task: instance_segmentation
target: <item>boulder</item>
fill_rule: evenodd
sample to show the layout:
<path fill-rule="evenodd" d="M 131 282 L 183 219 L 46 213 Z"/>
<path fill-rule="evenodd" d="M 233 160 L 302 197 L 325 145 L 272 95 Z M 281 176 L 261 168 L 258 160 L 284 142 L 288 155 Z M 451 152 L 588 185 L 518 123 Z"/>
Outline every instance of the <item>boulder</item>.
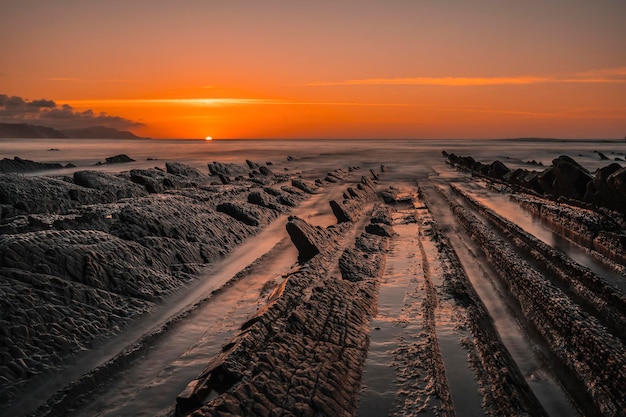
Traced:
<path fill-rule="evenodd" d="M 325 237 L 321 228 L 313 226 L 298 217 L 290 216 L 288 223 L 286 224 L 286 228 L 291 240 L 296 247 L 299 253 L 298 260 L 302 263 L 307 262 L 323 250 L 325 243 Z"/>
<path fill-rule="evenodd" d="M 105 163 L 99 162 L 95 165 L 113 164 L 124 163 L 135 162 L 135 160 L 131 158 L 124 154 L 121 154 L 117 155 L 105 158 Z"/>
<path fill-rule="evenodd" d="M 0 173 L 19 173 L 32 172 L 44 170 L 48 170 L 59 169 L 63 168 L 63 165 L 56 163 L 42 163 L 29 160 L 25 160 L 20 158 L 16 156 L 14 159 L 3 158 L 0 162 Z"/>
<path fill-rule="evenodd" d="M 201 178 L 203 175 L 196 169 L 188 165 L 176 162 L 168 162 L 164 165 L 166 165 L 166 170 L 169 174 L 182 176 L 197 179 Z"/>
<path fill-rule="evenodd" d="M 313 194 L 317 192 L 317 187 L 304 180 L 300 179 L 293 179 L 292 182 L 292 186 L 297 188 L 309 194 Z"/>
<path fill-rule="evenodd" d="M 242 205 L 229 202 L 219 204 L 216 208 L 216 211 L 224 213 L 250 226 L 259 226 L 260 222 L 258 217 L 256 213 L 247 207 Z"/>
<path fill-rule="evenodd" d="M 496 160 L 497 161 L 492 162 L 488 167 L 487 175 L 494 178 L 502 179 L 506 174 L 510 172 L 510 169 L 500 161 Z"/>
<path fill-rule="evenodd" d="M 329 203 L 332 211 L 337 219 L 338 223 L 351 222 L 355 220 L 349 210 L 347 206 L 332 199 Z"/>
<path fill-rule="evenodd" d="M 553 161 L 553 168 L 554 180 L 552 184 L 555 196 L 561 196 L 581 200 L 585 195 L 588 183 L 593 180 L 592 175 L 583 167 L 571 158 L 563 155 Z"/>
<path fill-rule="evenodd" d="M 388 225 L 381 223 L 371 223 L 366 226 L 365 231 L 371 234 L 386 237 L 391 237 L 394 233 L 392 228 Z"/>
<path fill-rule="evenodd" d="M 249 203 L 257 205 L 271 209 L 281 213 L 285 211 L 284 207 L 281 206 L 281 204 L 276 197 L 271 195 L 264 191 L 254 191 L 249 194 L 247 199 Z"/>
<path fill-rule="evenodd" d="M 247 160 L 245 161 L 249 168 L 253 170 L 258 169 L 260 168 L 261 164 L 258 163 L 250 160 Z"/>
<path fill-rule="evenodd" d="M 75 184 L 88 188 L 102 191 L 110 193 L 117 199 L 146 196 L 148 194 L 144 188 L 139 185 L 124 178 L 104 172 L 89 170 L 77 171 L 73 174 L 73 179 Z"/>
<path fill-rule="evenodd" d="M 239 165 L 232 163 L 223 163 L 215 161 L 208 164 L 208 168 L 211 175 L 219 175 L 221 174 L 225 176 L 235 176 L 245 174 L 249 171 L 247 169 Z"/>
<path fill-rule="evenodd" d="M 265 176 L 274 176 L 274 173 L 266 166 L 261 166 L 258 168 L 260 173 Z"/>

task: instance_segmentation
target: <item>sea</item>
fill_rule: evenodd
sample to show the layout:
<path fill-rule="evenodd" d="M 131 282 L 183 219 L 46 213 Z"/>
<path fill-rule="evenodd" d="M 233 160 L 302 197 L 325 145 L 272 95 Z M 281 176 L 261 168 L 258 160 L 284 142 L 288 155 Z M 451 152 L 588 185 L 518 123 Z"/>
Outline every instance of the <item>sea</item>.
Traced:
<path fill-rule="evenodd" d="M 19 158 L 41 162 L 70 164 L 74 167 L 50 171 L 38 172 L 30 175 L 69 175 L 78 170 L 91 169 L 112 172 L 117 172 L 139 168 L 164 167 L 166 162 L 182 162 L 208 173 L 207 164 L 214 161 L 239 163 L 244 164 L 246 160 L 263 163 L 270 162 L 279 166 L 289 159 L 292 167 L 313 173 L 351 166 L 374 167 L 384 165 L 399 177 L 427 175 L 432 166 L 444 163 L 443 151 L 465 156 L 470 155 L 480 162 L 489 163 L 497 159 L 510 167 L 542 170 L 560 155 L 568 155 L 592 172 L 614 161 L 626 166 L 626 141 L 614 139 L 530 139 L 515 139 L 395 140 L 228 140 L 136 139 L 132 140 L 110 139 L 0 139 L 0 158 Z M 107 158 L 123 153 L 136 161 L 130 163 L 97 165 Z"/>

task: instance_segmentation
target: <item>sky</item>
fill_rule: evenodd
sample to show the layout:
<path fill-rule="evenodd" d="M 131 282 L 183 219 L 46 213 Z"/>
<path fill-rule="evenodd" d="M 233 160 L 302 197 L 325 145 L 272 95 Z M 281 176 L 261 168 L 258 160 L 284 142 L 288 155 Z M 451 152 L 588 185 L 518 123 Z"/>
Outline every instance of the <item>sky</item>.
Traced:
<path fill-rule="evenodd" d="M 626 127 L 626 0 L 471 0 L 362 0 L 358 1 L 158 0 L 1 0 L 0 5 L 0 122 L 22 122 L 64 128 L 104 125 L 155 138 L 362 138 L 375 139 L 552 137 L 567 138 L 624 138 Z"/>

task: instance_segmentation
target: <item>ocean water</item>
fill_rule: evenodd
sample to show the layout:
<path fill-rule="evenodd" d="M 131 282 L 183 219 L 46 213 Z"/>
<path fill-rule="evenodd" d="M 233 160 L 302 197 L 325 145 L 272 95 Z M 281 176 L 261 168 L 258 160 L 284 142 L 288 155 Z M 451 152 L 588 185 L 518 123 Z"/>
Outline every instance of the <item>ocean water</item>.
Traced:
<path fill-rule="evenodd" d="M 533 160 L 547 166 L 559 155 L 569 155 L 591 171 L 612 162 L 617 158 L 626 159 L 626 140 L 557 140 L 553 139 L 453 140 L 221 140 L 207 141 L 169 140 L 19 139 L 0 139 L 0 159 L 18 157 L 35 161 L 77 165 L 73 168 L 39 173 L 46 174 L 65 175 L 77 170 L 94 169 L 113 172 L 139 168 L 164 167 L 166 161 L 184 162 L 207 173 L 207 163 L 214 161 L 244 163 L 246 159 L 258 162 L 271 162 L 280 166 L 290 156 L 298 161 L 289 165 L 305 170 L 323 171 L 341 166 L 375 166 L 385 163 L 398 176 L 424 175 L 434 166 L 444 162 L 442 151 L 453 152 L 459 155 L 470 155 L 484 163 L 499 159 L 511 168 L 522 167 L 529 169 L 534 167 L 525 163 Z M 123 153 L 134 159 L 134 163 L 94 166 L 99 162 L 104 162 L 105 158 Z M 599 151 L 611 160 L 600 160 Z"/>

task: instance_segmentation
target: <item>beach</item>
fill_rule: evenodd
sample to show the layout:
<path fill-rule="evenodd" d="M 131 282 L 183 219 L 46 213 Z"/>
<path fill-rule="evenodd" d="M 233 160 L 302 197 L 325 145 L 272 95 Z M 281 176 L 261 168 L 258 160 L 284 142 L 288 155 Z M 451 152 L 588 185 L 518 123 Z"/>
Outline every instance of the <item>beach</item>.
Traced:
<path fill-rule="evenodd" d="M 626 280 L 624 190 L 626 141 L 528 139 L 494 140 L 302 140 L 230 141 L 20 139 L 0 141 L 0 158 L 6 158 L 0 189 L 0 275 L 2 335 L 0 339 L 0 401 L 12 415 L 56 416 L 219 415 L 371 416 L 386 415 L 624 415 L 623 389 L 626 384 Z"/>

